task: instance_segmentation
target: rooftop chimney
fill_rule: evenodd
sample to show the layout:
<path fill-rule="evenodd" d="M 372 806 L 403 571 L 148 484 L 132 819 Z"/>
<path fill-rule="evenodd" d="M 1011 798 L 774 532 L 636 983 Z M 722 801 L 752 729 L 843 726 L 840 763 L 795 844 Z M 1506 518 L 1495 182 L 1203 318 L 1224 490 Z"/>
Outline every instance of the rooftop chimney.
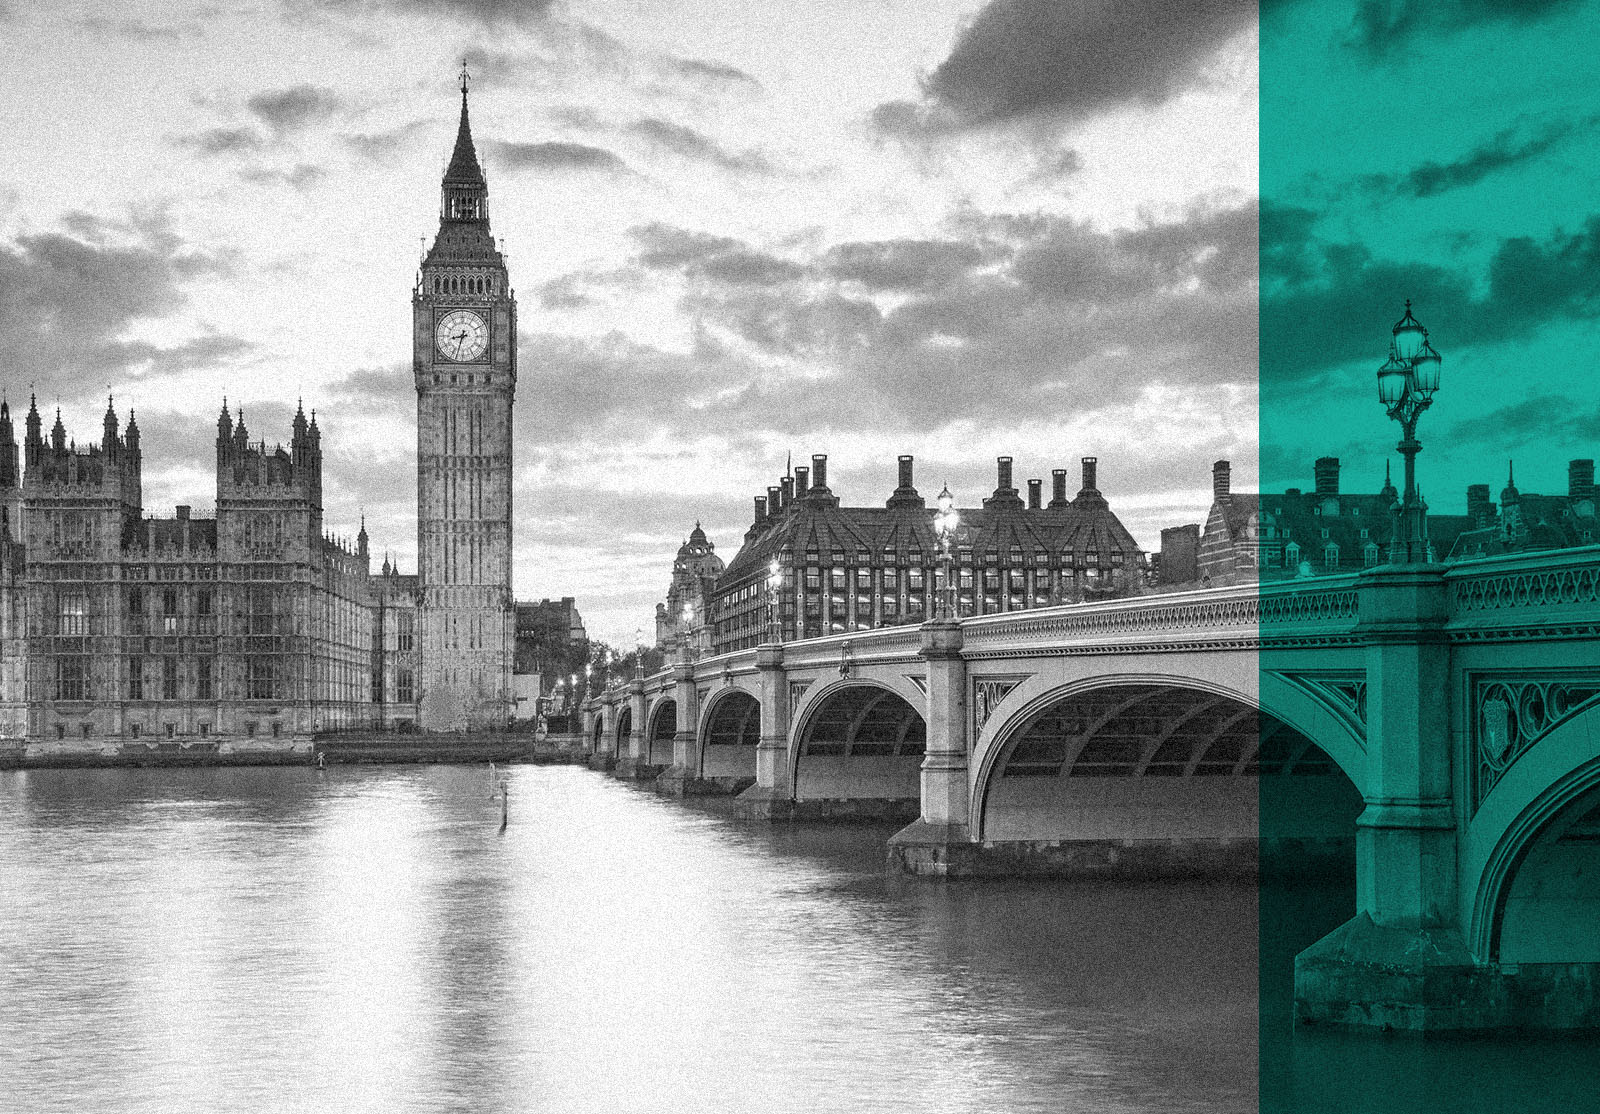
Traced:
<path fill-rule="evenodd" d="M 765 521 L 767 514 L 767 498 L 763 496 L 758 496 L 754 498 L 754 525 L 759 526 Z"/>
<path fill-rule="evenodd" d="M 191 507 L 187 505 L 178 505 L 176 508 L 176 516 L 179 521 L 188 521 L 191 513 Z"/>
<path fill-rule="evenodd" d="M 1084 491 L 1097 491 L 1096 479 L 1097 457 L 1083 457 L 1081 461 L 1082 465 L 1082 486 Z"/>
<path fill-rule="evenodd" d="M 794 469 L 794 480 L 795 490 L 801 493 L 802 497 L 809 489 L 810 468 L 803 466 Z"/>
<path fill-rule="evenodd" d="M 828 488 L 826 473 L 827 459 L 826 454 L 813 454 L 812 459 L 813 463 L 812 470 L 813 482 L 811 490 L 826 494 Z"/>
<path fill-rule="evenodd" d="M 1219 460 L 1213 464 L 1213 488 L 1214 502 L 1225 503 L 1229 501 L 1230 493 L 1230 463 L 1226 460 Z"/>
<path fill-rule="evenodd" d="M 1494 516 L 1494 508 L 1490 494 L 1489 484 L 1473 484 L 1468 486 L 1466 496 L 1468 516 L 1478 528 L 1488 525 Z"/>
<path fill-rule="evenodd" d="M 915 487 L 913 470 L 914 456 L 902 454 L 898 458 L 898 484 L 886 505 L 891 508 L 908 507 L 922 508 L 925 504 Z"/>
<path fill-rule="evenodd" d="M 781 488 L 777 486 L 768 486 L 767 491 L 766 504 L 770 515 L 775 516 L 781 513 L 783 509 L 783 505 Z"/>
<path fill-rule="evenodd" d="M 1042 497 L 1042 479 L 1028 479 L 1028 508 L 1034 510 L 1041 509 Z"/>
<path fill-rule="evenodd" d="M 1337 457 L 1323 457 L 1316 460 L 1314 467 L 1315 491 L 1318 496 L 1337 496 L 1339 492 L 1339 475 L 1340 463 Z"/>
<path fill-rule="evenodd" d="M 1061 509 L 1067 507 L 1069 503 L 1067 492 L 1067 469 L 1057 468 L 1052 471 L 1052 498 L 1049 505 L 1051 509 Z"/>
<path fill-rule="evenodd" d="M 786 508 L 794 502 L 796 494 L 795 482 L 792 476 L 785 476 L 780 479 L 780 487 L 782 495 L 783 504 Z M 804 496 L 803 488 L 799 495 Z"/>
<path fill-rule="evenodd" d="M 1593 459 L 1577 459 L 1569 461 L 1568 469 L 1569 483 L 1569 497 L 1573 499 L 1592 499 L 1594 495 L 1594 475 L 1595 467 Z"/>
<path fill-rule="evenodd" d="M 1013 458 L 1009 456 L 1002 456 L 997 458 L 997 493 L 1007 490 L 1014 490 L 1012 475 Z"/>

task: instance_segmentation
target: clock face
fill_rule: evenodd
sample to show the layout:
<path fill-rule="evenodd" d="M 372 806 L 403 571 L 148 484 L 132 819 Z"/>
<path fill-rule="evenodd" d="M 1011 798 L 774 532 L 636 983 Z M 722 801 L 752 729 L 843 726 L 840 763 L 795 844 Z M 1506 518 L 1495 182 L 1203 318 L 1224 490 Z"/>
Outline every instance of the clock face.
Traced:
<path fill-rule="evenodd" d="M 441 317 L 436 328 L 436 344 L 439 352 L 448 359 L 457 362 L 473 361 L 483 354 L 488 345 L 488 328 L 482 317 L 470 310 L 453 310 Z"/>

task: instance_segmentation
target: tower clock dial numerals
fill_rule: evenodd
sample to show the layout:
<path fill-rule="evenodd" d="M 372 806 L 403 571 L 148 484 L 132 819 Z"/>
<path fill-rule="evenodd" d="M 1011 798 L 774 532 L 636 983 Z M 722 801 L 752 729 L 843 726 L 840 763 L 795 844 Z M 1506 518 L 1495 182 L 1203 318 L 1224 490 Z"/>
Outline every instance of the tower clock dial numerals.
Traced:
<path fill-rule="evenodd" d="M 452 310 L 439 319 L 436 330 L 436 344 L 439 352 L 450 361 L 461 362 L 475 360 L 484 353 L 488 345 L 488 328 L 482 317 L 470 310 Z"/>

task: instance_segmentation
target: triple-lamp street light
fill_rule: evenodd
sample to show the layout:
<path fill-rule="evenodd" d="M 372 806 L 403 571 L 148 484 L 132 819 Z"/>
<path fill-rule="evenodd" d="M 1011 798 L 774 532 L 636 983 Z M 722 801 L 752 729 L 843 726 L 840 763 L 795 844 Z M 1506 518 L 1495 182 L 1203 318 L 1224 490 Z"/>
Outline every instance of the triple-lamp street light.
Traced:
<path fill-rule="evenodd" d="M 783 583 L 783 573 L 781 563 L 775 556 L 768 564 L 766 581 L 769 636 L 769 643 L 780 644 L 783 640 L 783 634 L 780 610 L 781 594 Z"/>
<path fill-rule="evenodd" d="M 933 522 L 938 542 L 943 584 L 939 595 L 936 618 L 952 619 L 957 617 L 956 596 L 953 561 L 953 545 L 959 522 L 959 514 L 954 505 L 954 498 L 946 484 L 937 498 L 937 510 Z"/>
<path fill-rule="evenodd" d="M 1413 317 L 1409 298 L 1404 317 L 1394 326 L 1390 357 L 1377 371 L 1379 400 L 1386 406 L 1388 416 L 1401 424 L 1404 436 L 1397 446 L 1405 461 L 1404 490 L 1399 520 L 1390 550 L 1390 561 L 1397 563 L 1420 563 L 1428 561 L 1428 543 L 1424 507 L 1416 487 L 1415 458 L 1422 446 L 1416 438 L 1416 426 L 1421 413 L 1427 409 L 1440 385 L 1441 357 L 1429 343 L 1427 330 Z"/>

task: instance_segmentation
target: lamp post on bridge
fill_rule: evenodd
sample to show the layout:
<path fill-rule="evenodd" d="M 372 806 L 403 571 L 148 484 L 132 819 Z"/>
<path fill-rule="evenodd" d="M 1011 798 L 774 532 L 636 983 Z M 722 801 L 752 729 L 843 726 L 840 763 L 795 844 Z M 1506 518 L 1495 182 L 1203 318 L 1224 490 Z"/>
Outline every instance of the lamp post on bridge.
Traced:
<path fill-rule="evenodd" d="M 779 558 L 775 557 L 769 562 L 767 576 L 768 642 L 775 644 L 782 644 L 783 634 L 780 610 L 781 594 L 783 582 L 783 572 Z"/>
<path fill-rule="evenodd" d="M 1404 317 L 1393 327 L 1390 357 L 1377 371 L 1379 398 L 1390 417 L 1401 424 L 1403 435 L 1398 447 L 1405 461 L 1404 491 L 1396 531 L 1390 547 L 1390 560 L 1396 563 L 1421 563 L 1429 560 L 1425 511 L 1416 486 L 1415 457 L 1422 447 L 1416 436 L 1416 427 L 1421 414 L 1429 407 L 1440 384 L 1441 357 L 1429 343 L 1427 330 L 1414 318 L 1408 298 Z"/>
<path fill-rule="evenodd" d="M 938 510 L 934 517 L 934 527 L 938 541 L 940 563 L 943 581 L 939 594 L 936 618 L 949 619 L 958 618 L 957 599 L 954 579 L 953 546 L 956 531 L 959 525 L 959 513 L 954 506 L 954 497 L 946 484 L 937 498 Z"/>

